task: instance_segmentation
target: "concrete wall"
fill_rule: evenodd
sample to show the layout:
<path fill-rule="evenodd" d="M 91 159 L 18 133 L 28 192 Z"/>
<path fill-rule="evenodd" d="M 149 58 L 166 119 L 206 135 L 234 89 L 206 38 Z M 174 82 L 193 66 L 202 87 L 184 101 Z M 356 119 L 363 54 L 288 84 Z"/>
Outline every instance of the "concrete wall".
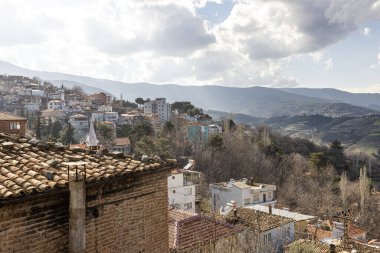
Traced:
<path fill-rule="evenodd" d="M 116 252 L 168 252 L 168 246 L 167 179 L 167 172 L 158 172 L 141 176 L 110 180 L 106 182 L 91 185 L 87 185 L 86 194 L 86 252 L 105 252 L 109 253 Z M 69 252 L 69 190 L 63 191 L 54 191 L 50 194 L 46 194 L 28 199 L 24 198 L 19 202 L 12 203 L 3 201 L 0 202 L 0 252 L 18 252 L 22 253 L 31 252 L 35 253 L 44 252 Z"/>

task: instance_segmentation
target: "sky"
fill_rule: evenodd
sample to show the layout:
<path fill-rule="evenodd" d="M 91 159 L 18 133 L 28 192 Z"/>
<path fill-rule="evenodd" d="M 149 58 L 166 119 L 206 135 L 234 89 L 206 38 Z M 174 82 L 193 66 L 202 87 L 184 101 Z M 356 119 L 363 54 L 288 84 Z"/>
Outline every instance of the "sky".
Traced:
<path fill-rule="evenodd" d="M 256 86 L 285 87 L 336 88 L 356 92 L 380 92 L 380 0 L 153 0 L 0 0 L 0 60 L 34 70 L 52 71 L 129 82 L 172 83 L 184 85 L 220 85 L 242 87 Z"/>

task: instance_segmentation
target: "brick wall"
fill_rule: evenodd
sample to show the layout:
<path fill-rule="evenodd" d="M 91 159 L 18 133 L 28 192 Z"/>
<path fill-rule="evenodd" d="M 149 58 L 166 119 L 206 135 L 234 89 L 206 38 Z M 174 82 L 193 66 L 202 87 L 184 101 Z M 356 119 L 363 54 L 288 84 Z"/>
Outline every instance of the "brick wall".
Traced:
<path fill-rule="evenodd" d="M 53 195 L 45 196 L 41 198 L 26 200 L 20 203 L 7 204 L 0 202 L 0 252 L 4 253 L 21 252 L 68 252 L 68 218 L 69 204 L 68 191 Z"/>
<path fill-rule="evenodd" d="M 105 252 L 109 253 L 116 252 L 168 252 L 168 223 L 167 200 L 167 172 L 157 172 L 156 173 L 120 179 L 109 180 L 87 186 L 86 201 L 86 252 Z M 68 252 L 68 241 L 69 191 L 51 193 L 37 198 L 26 200 L 20 203 L 0 203 L 0 252 Z"/>

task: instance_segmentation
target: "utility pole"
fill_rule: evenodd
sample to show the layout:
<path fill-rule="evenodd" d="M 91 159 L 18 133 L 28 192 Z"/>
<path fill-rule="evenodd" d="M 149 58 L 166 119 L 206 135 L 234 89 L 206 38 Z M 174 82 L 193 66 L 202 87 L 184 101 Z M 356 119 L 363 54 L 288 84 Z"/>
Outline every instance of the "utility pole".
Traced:
<path fill-rule="evenodd" d="M 351 220 L 351 210 L 349 209 L 345 210 L 342 210 L 340 214 L 336 217 L 340 218 L 340 219 L 343 224 L 343 234 L 342 243 L 345 248 L 349 243 L 350 238 L 349 237 L 349 228 Z"/>

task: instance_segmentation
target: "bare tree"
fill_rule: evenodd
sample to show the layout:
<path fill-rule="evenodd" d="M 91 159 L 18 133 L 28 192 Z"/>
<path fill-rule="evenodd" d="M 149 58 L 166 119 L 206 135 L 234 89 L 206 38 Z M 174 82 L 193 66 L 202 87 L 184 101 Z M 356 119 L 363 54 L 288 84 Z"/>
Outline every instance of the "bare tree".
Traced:
<path fill-rule="evenodd" d="M 359 182 L 360 198 L 360 207 L 361 215 L 364 216 L 365 216 L 366 212 L 366 205 L 368 201 L 369 195 L 369 188 L 370 184 L 369 179 L 367 176 L 367 170 L 366 166 L 363 166 L 360 170 Z"/>
<path fill-rule="evenodd" d="M 344 209 L 348 208 L 347 207 L 347 203 L 348 185 L 348 181 L 347 177 L 346 172 L 343 172 L 341 176 L 341 178 L 339 184 L 340 191 L 343 204 Z"/>

